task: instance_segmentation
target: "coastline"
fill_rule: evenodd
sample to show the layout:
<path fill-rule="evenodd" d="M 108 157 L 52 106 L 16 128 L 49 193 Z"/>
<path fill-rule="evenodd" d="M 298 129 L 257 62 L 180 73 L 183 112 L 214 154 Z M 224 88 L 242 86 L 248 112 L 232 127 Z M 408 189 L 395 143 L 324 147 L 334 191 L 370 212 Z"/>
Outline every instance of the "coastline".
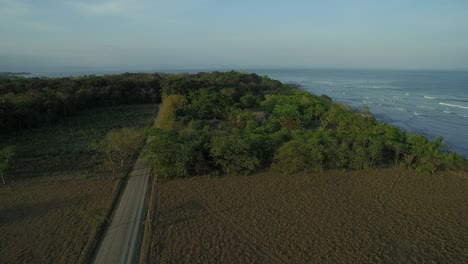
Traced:
<path fill-rule="evenodd" d="M 343 103 L 358 110 L 367 105 L 371 113 L 377 120 L 399 128 L 407 132 L 427 136 L 431 141 L 439 136 L 443 137 L 448 146 L 447 150 L 456 152 L 468 159 L 468 140 L 461 131 L 468 129 L 468 103 L 459 102 L 452 102 L 461 98 L 468 102 L 468 98 L 460 97 L 468 79 L 468 72 L 462 71 L 421 71 L 365 70 L 301 69 L 262 69 L 249 69 L 245 71 L 267 76 L 285 83 L 293 83 L 299 85 L 301 89 L 316 95 L 324 94 L 332 98 L 335 102 Z M 96 71 L 54 72 L 33 72 L 25 78 L 37 77 L 56 78 L 63 78 L 94 75 L 98 76 L 120 74 L 127 72 L 123 70 L 94 70 Z M 165 73 L 188 73 L 209 72 L 215 69 L 188 69 L 156 70 L 131 71 L 129 72 L 152 73 L 156 72 Z M 399 79 L 392 79 L 386 75 L 402 74 L 406 79 L 395 84 Z M 438 75 L 432 79 L 416 79 L 421 75 Z M 438 88 L 445 84 L 444 95 Z M 428 85 L 428 91 L 421 90 Z M 223 72 L 229 69 L 218 69 Z M 347 92 L 352 88 L 353 92 Z"/>
<path fill-rule="evenodd" d="M 0 76 L 12 77 L 13 76 L 27 76 L 33 74 L 29 72 L 0 72 Z"/>

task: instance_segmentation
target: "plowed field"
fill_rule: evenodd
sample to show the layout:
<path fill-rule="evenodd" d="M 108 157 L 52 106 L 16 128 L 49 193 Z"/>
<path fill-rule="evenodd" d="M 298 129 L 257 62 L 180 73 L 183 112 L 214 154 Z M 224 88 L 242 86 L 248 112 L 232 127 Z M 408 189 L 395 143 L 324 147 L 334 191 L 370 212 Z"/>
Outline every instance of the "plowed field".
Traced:
<path fill-rule="evenodd" d="M 335 171 L 318 174 L 304 174 L 289 176 L 265 174 L 216 178 L 202 177 L 162 181 L 158 183 L 156 217 L 153 223 L 151 262 L 160 263 L 366 263 L 372 262 L 397 263 L 417 262 L 468 263 L 468 175 L 449 173 L 430 176 L 399 169 L 380 169 L 380 170 L 346 172 Z"/>

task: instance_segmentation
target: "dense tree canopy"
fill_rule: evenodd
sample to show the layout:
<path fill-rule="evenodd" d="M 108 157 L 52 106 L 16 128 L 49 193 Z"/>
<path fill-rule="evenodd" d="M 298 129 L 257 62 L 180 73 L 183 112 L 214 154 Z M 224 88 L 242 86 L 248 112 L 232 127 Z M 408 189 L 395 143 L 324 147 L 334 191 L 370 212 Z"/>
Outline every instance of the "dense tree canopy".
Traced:
<path fill-rule="evenodd" d="M 231 72 L 227 73 L 215 73 L 208 74 L 186 75 L 171 77 L 162 90 L 167 94 L 176 94 L 185 98 L 184 104 L 177 107 L 173 127 L 170 133 L 172 142 L 161 140 L 154 141 L 149 144 L 154 156 L 170 160 L 167 151 L 158 155 L 159 149 L 175 148 L 181 149 L 183 145 L 190 146 L 183 150 L 171 152 L 174 156 L 171 161 L 164 164 L 153 162 L 153 167 L 161 174 L 168 177 L 199 175 L 201 170 L 194 170 L 194 164 L 200 164 L 205 173 L 248 174 L 258 170 L 269 169 L 286 174 L 302 171 L 318 172 L 329 169 L 365 169 L 384 166 L 402 166 L 426 173 L 434 173 L 441 170 L 466 168 L 466 162 L 462 157 L 454 153 L 448 153 L 441 139 L 431 142 L 423 136 L 410 134 L 376 120 L 366 110 L 358 111 L 334 102 L 327 96 L 316 96 L 292 86 L 282 84 L 269 78 Z M 185 169 L 179 173 L 164 173 L 173 164 L 177 164 L 182 157 L 186 162 Z M 203 146 L 196 150 L 192 146 L 195 138 L 199 138 L 203 134 Z"/>
<path fill-rule="evenodd" d="M 72 78 L 34 78 L 0 77 L 0 133 L 13 132 L 21 129 L 49 125 L 85 109 L 95 107 L 125 104 L 133 104 L 161 102 L 160 84 L 162 77 L 158 74 L 123 74 L 110 76 L 88 76 Z"/>

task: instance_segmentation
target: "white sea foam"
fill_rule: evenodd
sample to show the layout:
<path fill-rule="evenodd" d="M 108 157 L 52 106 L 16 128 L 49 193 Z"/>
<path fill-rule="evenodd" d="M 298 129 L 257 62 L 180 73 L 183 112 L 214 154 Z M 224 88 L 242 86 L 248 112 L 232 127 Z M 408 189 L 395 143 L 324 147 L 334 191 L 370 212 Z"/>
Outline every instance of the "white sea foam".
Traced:
<path fill-rule="evenodd" d="M 316 81 L 316 83 L 328 85 L 333 85 L 334 83 L 333 82 L 325 81 Z"/>
<path fill-rule="evenodd" d="M 439 102 L 440 105 L 455 107 L 457 108 L 468 109 L 468 106 L 464 106 L 460 105 L 450 104 L 442 102 Z"/>
<path fill-rule="evenodd" d="M 436 97 L 428 96 L 424 96 L 424 98 L 429 99 L 438 99 Z"/>
<path fill-rule="evenodd" d="M 381 89 L 385 87 L 380 86 L 374 86 L 362 85 L 359 87 L 367 89 Z"/>
<path fill-rule="evenodd" d="M 449 114 L 453 112 L 447 111 L 443 111 L 443 112 Z"/>
<path fill-rule="evenodd" d="M 416 107 L 421 108 L 433 110 L 437 110 L 436 109 L 431 107 L 425 106 L 419 106 L 419 105 Z"/>

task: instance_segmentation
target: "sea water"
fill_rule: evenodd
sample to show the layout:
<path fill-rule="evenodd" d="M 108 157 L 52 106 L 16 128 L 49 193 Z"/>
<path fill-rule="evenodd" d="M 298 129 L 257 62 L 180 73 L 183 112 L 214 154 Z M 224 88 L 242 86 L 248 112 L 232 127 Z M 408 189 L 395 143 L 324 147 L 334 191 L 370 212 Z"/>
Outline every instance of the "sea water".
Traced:
<path fill-rule="evenodd" d="M 269 76 L 284 82 L 297 83 L 304 89 L 316 95 L 326 94 L 335 101 L 347 104 L 357 109 L 367 106 L 377 119 L 413 133 L 422 134 L 431 139 L 442 136 L 448 145 L 449 150 L 455 151 L 468 158 L 468 71 L 399 71 L 377 70 L 329 70 L 325 69 L 305 70 L 298 69 L 296 70 L 257 70 L 256 73 Z"/>

